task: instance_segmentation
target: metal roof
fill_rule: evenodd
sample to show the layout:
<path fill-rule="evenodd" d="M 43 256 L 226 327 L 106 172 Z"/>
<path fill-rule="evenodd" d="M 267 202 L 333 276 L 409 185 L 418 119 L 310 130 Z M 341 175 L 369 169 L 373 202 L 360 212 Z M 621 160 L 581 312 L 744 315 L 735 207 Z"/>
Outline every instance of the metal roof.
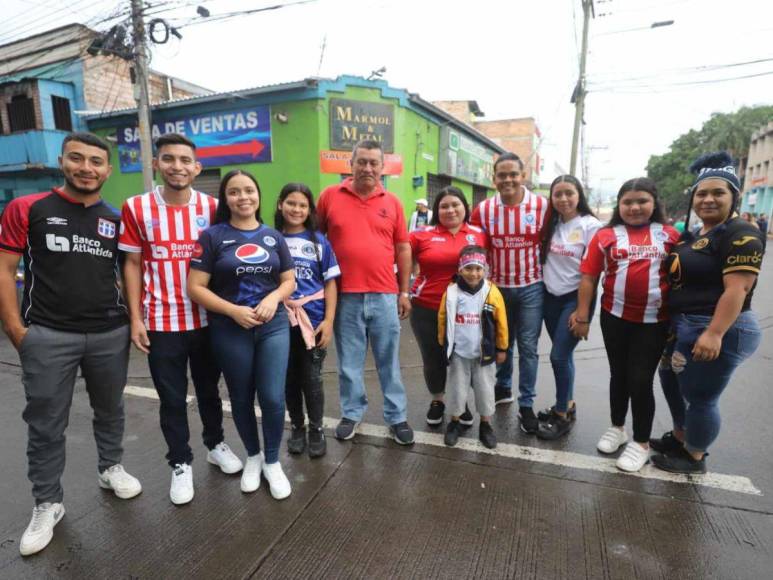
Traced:
<path fill-rule="evenodd" d="M 0 76 L 10 75 L 31 69 L 36 69 L 42 66 L 63 61 L 78 59 L 82 54 L 88 41 L 95 36 L 96 32 L 80 24 L 72 24 L 55 29 L 24 39 L 0 46 Z"/>

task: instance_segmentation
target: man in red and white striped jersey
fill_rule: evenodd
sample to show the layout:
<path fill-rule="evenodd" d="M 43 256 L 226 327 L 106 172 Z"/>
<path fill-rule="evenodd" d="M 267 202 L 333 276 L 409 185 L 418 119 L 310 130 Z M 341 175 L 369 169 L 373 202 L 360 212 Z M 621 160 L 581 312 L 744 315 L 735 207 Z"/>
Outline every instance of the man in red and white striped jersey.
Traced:
<path fill-rule="evenodd" d="M 217 199 L 192 189 L 192 183 L 202 168 L 196 159 L 195 144 L 182 135 L 168 134 L 158 137 L 153 165 L 164 183 L 152 191 L 129 198 L 123 206 L 119 249 L 125 252 L 124 280 L 131 323 L 131 339 L 136 347 L 147 354 L 152 378 L 160 400 L 160 424 L 168 447 L 167 460 L 173 470 L 170 497 L 174 504 L 188 503 L 193 498 L 192 461 L 187 414 L 188 364 L 190 368 L 203 429 L 203 440 L 209 451 L 206 459 L 226 473 L 236 473 L 242 469 L 242 463 L 224 442 L 221 402 L 218 391 L 220 371 L 210 350 L 206 311 L 189 299 L 186 289 L 190 258 L 200 232 L 211 224 L 215 215 Z"/>
<path fill-rule="evenodd" d="M 540 236 L 548 205 L 548 200 L 528 190 L 523 184 L 525 174 L 523 161 L 514 153 L 504 153 L 495 161 L 493 181 L 498 193 L 494 197 L 483 201 L 473 211 L 471 223 L 482 228 L 490 238 L 490 250 L 491 278 L 500 289 L 505 300 L 509 331 L 509 344 L 506 361 L 497 367 L 497 383 L 495 389 L 495 404 L 512 403 L 513 345 L 517 341 L 519 357 L 519 415 L 521 429 L 527 433 L 536 433 L 539 424 L 533 410 L 538 362 L 537 346 L 542 324 L 543 284 L 540 257 Z"/>

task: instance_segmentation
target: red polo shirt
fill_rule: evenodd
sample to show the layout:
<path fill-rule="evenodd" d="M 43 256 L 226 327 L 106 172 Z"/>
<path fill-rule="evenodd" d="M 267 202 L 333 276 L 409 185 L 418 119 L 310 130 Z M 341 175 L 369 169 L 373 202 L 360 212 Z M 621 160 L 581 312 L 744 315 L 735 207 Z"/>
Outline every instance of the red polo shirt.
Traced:
<path fill-rule="evenodd" d="M 409 242 L 403 208 L 398 198 L 380 186 L 366 198 L 362 198 L 354 192 L 351 177 L 339 184 L 328 187 L 322 192 L 316 209 L 321 230 L 326 233 L 338 260 L 341 271 L 339 290 L 346 293 L 398 293 L 398 287 L 395 269 L 396 244 Z"/>
<path fill-rule="evenodd" d="M 414 304 L 435 310 L 439 309 L 442 296 L 458 269 L 460 250 L 469 245 L 478 245 L 488 249 L 487 235 L 480 228 L 464 223 L 457 233 L 453 234 L 441 225 L 431 226 L 410 233 L 410 241 L 414 259 L 419 265 L 420 273 L 416 278 L 411 292 Z"/>

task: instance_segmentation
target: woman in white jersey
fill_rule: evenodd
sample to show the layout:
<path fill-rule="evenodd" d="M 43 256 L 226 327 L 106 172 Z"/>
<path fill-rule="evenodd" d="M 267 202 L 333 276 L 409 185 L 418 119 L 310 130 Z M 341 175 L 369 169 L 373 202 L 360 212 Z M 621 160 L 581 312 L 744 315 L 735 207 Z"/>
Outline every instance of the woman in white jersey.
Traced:
<path fill-rule="evenodd" d="M 580 340 L 569 329 L 569 316 L 576 310 L 578 291 L 581 277 L 580 261 L 590 241 L 602 224 L 594 215 L 589 206 L 582 186 L 578 179 L 571 175 L 560 175 L 551 183 L 549 196 L 550 204 L 543 234 L 541 254 L 544 284 L 543 319 L 552 343 L 550 358 L 556 385 L 556 401 L 554 405 L 538 414 L 540 423 L 537 435 L 540 439 L 551 440 L 558 439 L 570 431 L 576 419 L 576 406 L 573 397 L 575 371 L 572 353 Z"/>

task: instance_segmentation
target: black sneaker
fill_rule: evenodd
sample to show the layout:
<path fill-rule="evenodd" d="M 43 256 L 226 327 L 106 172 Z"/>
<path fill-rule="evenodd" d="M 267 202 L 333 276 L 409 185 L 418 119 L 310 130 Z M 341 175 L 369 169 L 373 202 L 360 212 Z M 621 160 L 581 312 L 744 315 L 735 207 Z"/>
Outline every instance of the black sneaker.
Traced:
<path fill-rule="evenodd" d="M 520 427 L 522 431 L 528 434 L 533 434 L 537 433 L 539 426 L 539 422 L 531 407 L 520 407 L 518 415 L 520 422 Z"/>
<path fill-rule="evenodd" d="M 536 433 L 537 437 L 544 440 L 555 440 L 567 434 L 572 428 L 575 422 L 567 417 L 562 417 L 558 415 L 544 422 L 541 422 Z"/>
<path fill-rule="evenodd" d="M 460 421 L 450 420 L 447 425 L 444 440 L 445 445 L 452 447 L 456 445 L 458 441 L 460 435 L 461 429 Z"/>
<path fill-rule="evenodd" d="M 668 455 L 678 453 L 683 447 L 683 443 L 674 436 L 673 431 L 667 431 L 660 439 L 654 438 L 650 439 L 650 447 L 658 453 Z"/>
<path fill-rule="evenodd" d="M 464 413 L 460 416 L 459 421 L 462 426 L 468 427 L 473 425 L 473 417 L 467 405 L 465 405 L 465 409 Z"/>
<path fill-rule="evenodd" d="M 304 452 L 306 447 L 306 430 L 305 426 L 299 427 L 301 428 L 292 427 L 291 435 L 287 442 L 287 446 L 289 454 L 300 454 Z"/>
<path fill-rule="evenodd" d="M 667 472 L 685 474 L 706 474 L 706 463 L 705 459 L 709 453 L 705 453 L 701 460 L 695 460 L 683 446 L 680 450 L 670 455 L 656 454 L 651 457 L 651 462 L 658 468 Z"/>
<path fill-rule="evenodd" d="M 484 446 L 489 449 L 494 449 L 497 445 L 497 440 L 493 430 L 489 422 L 485 421 L 481 421 L 479 429 L 479 439 Z"/>
<path fill-rule="evenodd" d="M 308 454 L 310 458 L 316 458 L 324 456 L 326 453 L 326 438 L 324 432 L 321 427 L 310 426 L 308 434 Z"/>
<path fill-rule="evenodd" d="M 560 416 L 556 413 L 555 405 L 538 412 L 537 417 L 539 421 L 544 422 L 550 421 L 552 418 Z M 577 404 L 576 406 L 576 402 L 566 413 L 568 419 L 572 421 L 576 421 Z"/>
<path fill-rule="evenodd" d="M 514 400 L 511 388 L 502 387 L 497 385 L 495 388 L 495 405 L 505 404 L 512 403 Z"/>
<path fill-rule="evenodd" d="M 432 425 L 438 425 L 442 423 L 445 410 L 445 405 L 443 401 L 433 400 L 431 403 L 426 416 L 426 420 L 427 424 Z"/>
<path fill-rule="evenodd" d="M 355 435 L 357 426 L 359 425 L 359 422 L 343 417 L 337 426 L 335 432 L 335 437 L 340 440 L 347 440 L 352 439 Z"/>
<path fill-rule="evenodd" d="M 405 445 L 412 445 L 414 442 L 414 434 L 412 429 L 406 421 L 390 426 L 390 430 L 393 436 L 393 438 L 398 444 Z"/>

